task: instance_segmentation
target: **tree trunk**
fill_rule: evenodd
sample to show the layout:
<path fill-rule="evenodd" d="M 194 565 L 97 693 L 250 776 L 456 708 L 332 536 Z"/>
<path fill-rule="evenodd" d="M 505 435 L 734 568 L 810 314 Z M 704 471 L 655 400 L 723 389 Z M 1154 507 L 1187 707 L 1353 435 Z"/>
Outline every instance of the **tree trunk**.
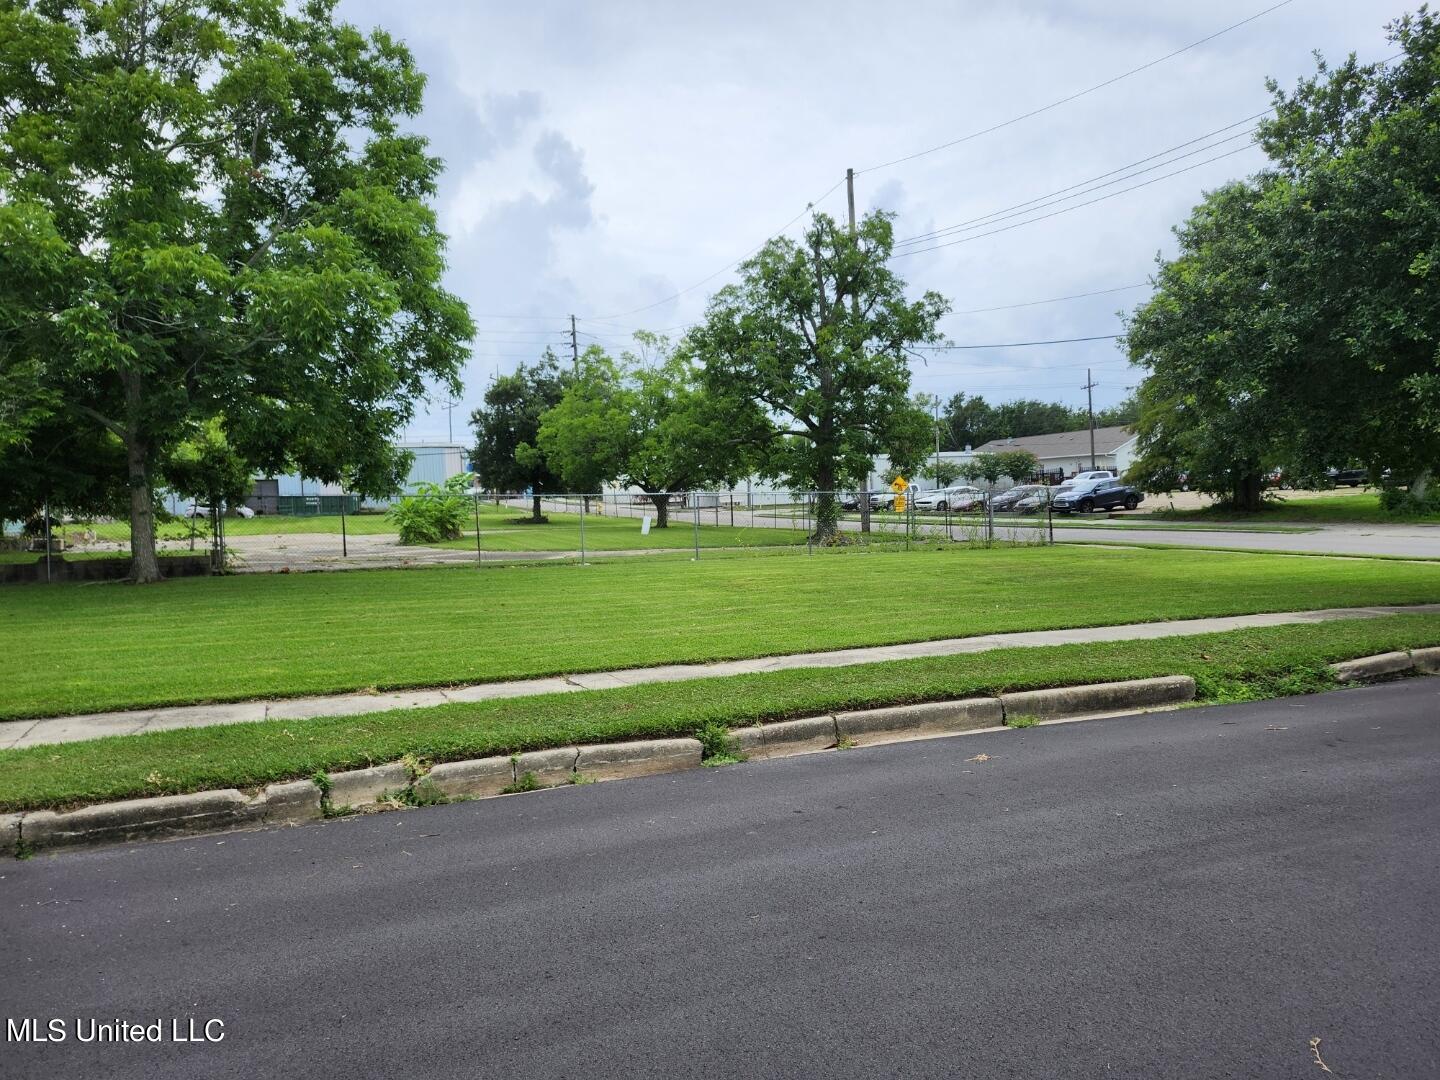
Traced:
<path fill-rule="evenodd" d="M 661 494 L 649 493 L 649 497 L 656 509 L 657 516 L 656 523 L 656 528 L 668 528 L 668 511 L 669 497 L 668 493 Z"/>
<path fill-rule="evenodd" d="M 827 453 L 822 449 L 821 459 L 818 465 L 816 477 L 819 490 L 817 494 L 814 508 L 815 536 L 816 541 L 822 543 L 830 542 L 836 534 L 840 515 L 835 490 L 835 467 L 833 454 Z"/>
<path fill-rule="evenodd" d="M 154 515 L 154 499 L 145 446 L 136 436 L 126 441 L 127 463 L 130 489 L 131 565 L 131 580 L 138 584 L 158 582 L 161 578 L 156 547 Z"/>
<path fill-rule="evenodd" d="M 1425 500 L 1432 474 L 1432 470 L 1426 466 L 1414 478 L 1409 486 L 1408 492 L 1410 500 L 1414 503 L 1421 504 Z"/>
<path fill-rule="evenodd" d="M 1234 486 L 1232 501 L 1237 509 L 1249 512 L 1258 512 L 1262 509 L 1263 477 L 1257 473 L 1246 473 L 1238 477 Z"/>
<path fill-rule="evenodd" d="M 542 504 L 542 498 L 540 493 L 536 492 L 532 492 L 532 523 L 543 523 Z"/>

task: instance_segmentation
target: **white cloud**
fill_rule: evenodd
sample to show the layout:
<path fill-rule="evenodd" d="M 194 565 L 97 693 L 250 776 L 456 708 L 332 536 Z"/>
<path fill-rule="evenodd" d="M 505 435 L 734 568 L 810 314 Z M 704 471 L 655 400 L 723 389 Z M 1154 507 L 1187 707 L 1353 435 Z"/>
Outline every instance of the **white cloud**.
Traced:
<path fill-rule="evenodd" d="M 568 313 L 601 317 L 653 304 L 745 254 L 844 175 L 988 127 L 1170 52 L 1266 7 L 1265 0 L 1220 0 L 1200 6 L 1121 0 L 1068 0 L 1015 4 L 921 0 L 882 7 L 854 0 L 740 1 L 720 6 L 628 0 L 513 5 L 342 0 L 341 15 L 363 26 L 380 23 L 410 45 L 430 79 L 422 128 L 449 164 L 441 192 L 442 219 L 452 234 L 450 284 L 480 314 L 525 314 L 522 320 L 484 319 L 464 400 L 477 404 L 488 373 L 538 351 L 516 341 L 558 341 Z M 1259 111 L 1267 105 L 1266 75 L 1288 86 L 1314 68 L 1310 50 L 1375 59 L 1388 55 L 1381 28 L 1402 6 L 1352 0 L 1301 0 L 1126 80 L 980 138 L 857 178 L 858 208 L 883 207 L 897 212 L 897 236 L 912 235 L 985 214 L 1096 175 Z M 1256 168 L 1262 157 L 1252 150 L 1081 210 L 895 263 L 915 289 L 935 288 L 965 310 L 1142 282 L 1200 192 Z M 1087 363 L 1102 382 L 1096 402 L 1113 403 L 1134 381 L 1109 342 L 950 355 L 917 368 L 916 387 L 945 394 L 972 389 L 991 397 L 1040 396 L 1080 402 Z M 984 343 L 1082 336 L 1118 330 L 1115 312 L 1145 295 L 1137 291 L 1044 306 L 951 317 L 946 328 L 955 342 Z M 613 322 L 665 328 L 695 318 L 723 275 L 684 295 Z M 580 327 L 615 342 L 625 331 L 583 320 Z M 438 411 L 415 432 L 444 434 L 445 414 Z M 821 206 L 843 215 L 843 188 Z"/>

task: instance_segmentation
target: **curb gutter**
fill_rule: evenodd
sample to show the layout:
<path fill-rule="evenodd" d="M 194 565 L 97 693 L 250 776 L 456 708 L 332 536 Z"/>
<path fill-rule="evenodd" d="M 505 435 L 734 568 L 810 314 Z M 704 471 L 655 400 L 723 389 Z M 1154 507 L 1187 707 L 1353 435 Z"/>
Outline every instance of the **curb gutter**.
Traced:
<path fill-rule="evenodd" d="M 1329 669 L 1339 683 L 1377 680 L 1412 674 L 1440 674 L 1440 646 L 1386 653 L 1330 664 Z"/>
<path fill-rule="evenodd" d="M 48 811 L 0 814 L 0 855 L 26 855 L 51 848 L 90 847 L 318 820 L 343 812 L 495 796 L 543 787 L 659 774 L 700 767 L 703 745 L 694 738 L 669 738 L 636 742 L 565 747 L 482 759 L 442 763 L 422 772 L 400 762 L 269 785 L 252 797 L 233 789 L 98 804 L 63 813 Z M 1190 676 L 1164 677 L 1003 694 L 996 696 L 871 709 L 740 728 L 730 733 L 736 747 L 747 759 L 763 759 L 831 749 L 995 729 L 1022 715 L 1044 721 L 1177 706 L 1194 700 L 1196 687 Z M 1440 674 L 1440 646 L 1385 654 L 1331 664 L 1329 669 L 1340 684 L 1413 674 Z"/>

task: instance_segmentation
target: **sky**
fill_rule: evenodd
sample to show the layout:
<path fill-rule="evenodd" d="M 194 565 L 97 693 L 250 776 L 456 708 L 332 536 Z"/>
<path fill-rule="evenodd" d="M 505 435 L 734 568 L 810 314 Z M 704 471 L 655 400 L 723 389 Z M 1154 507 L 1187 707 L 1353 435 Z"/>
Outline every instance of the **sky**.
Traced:
<path fill-rule="evenodd" d="M 1294 0 L 1168 59 L 1160 59 L 1273 6 L 1277 0 L 996 2 L 906 0 L 888 5 L 841 0 L 731 3 L 408 0 L 341 0 L 339 16 L 363 29 L 382 27 L 408 44 L 428 79 L 424 111 L 413 122 L 446 164 L 436 207 L 448 238 L 446 286 L 468 303 L 478 328 L 460 399 L 450 410 L 443 391 L 419 410 L 408 437 L 463 440 L 490 378 L 553 347 L 568 356 L 570 315 L 576 315 L 581 349 L 596 342 L 617 355 L 640 327 L 677 335 L 702 316 L 710 293 L 733 279 L 733 265 L 783 229 L 798 236 L 810 207 L 843 218 L 845 168 L 855 168 L 857 212 L 892 211 L 901 256 L 891 262 L 913 296 L 935 289 L 954 307 L 941 327 L 955 345 L 986 345 L 1114 335 L 1122 313 L 1144 301 L 1157 257 L 1174 254 L 1172 230 L 1206 191 L 1258 170 L 1265 158 L 1244 134 L 1269 104 L 1267 76 L 1288 88 L 1314 70 L 1314 51 L 1336 61 L 1353 51 L 1365 62 L 1390 56 L 1383 27 L 1406 8 L 1369 0 Z M 953 349 L 913 362 L 913 389 L 947 398 L 958 391 L 1000 401 L 1028 396 L 1083 405 L 1087 368 L 1093 372 L 1096 407 L 1119 402 L 1139 379 L 1111 339 L 1014 348 Z M 1144 70 L 1055 105 L 1145 64 Z"/>

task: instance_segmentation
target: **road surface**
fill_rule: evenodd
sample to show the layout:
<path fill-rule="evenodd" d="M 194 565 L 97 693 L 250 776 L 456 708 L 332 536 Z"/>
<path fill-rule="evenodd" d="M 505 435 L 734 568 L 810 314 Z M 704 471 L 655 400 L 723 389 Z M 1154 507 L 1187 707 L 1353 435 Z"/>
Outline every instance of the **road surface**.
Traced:
<path fill-rule="evenodd" d="M 0 1010 L 9 1018 L 60 1019 L 67 1042 L 0 1047 L 3 1077 L 358 1077 L 836 1077 L 1324 1078 L 1310 1040 L 1338 1078 L 1436 1077 L 1440 1063 L 1440 678 L 1313 697 L 914 742 L 260 832 L 12 862 L 0 873 Z M 219 1043 L 78 1044 L 76 1021 L 181 1022 L 224 1024 Z"/>

